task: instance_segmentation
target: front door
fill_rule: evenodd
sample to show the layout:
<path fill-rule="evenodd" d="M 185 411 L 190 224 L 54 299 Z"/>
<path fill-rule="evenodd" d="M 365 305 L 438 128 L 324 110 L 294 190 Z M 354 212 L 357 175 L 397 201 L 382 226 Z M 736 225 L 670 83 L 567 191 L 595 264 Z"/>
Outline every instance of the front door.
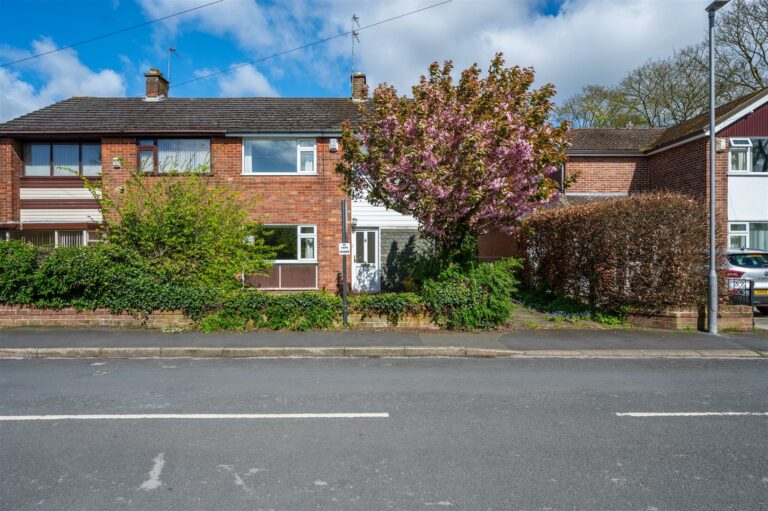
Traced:
<path fill-rule="evenodd" d="M 380 283 L 379 250 L 378 231 L 373 229 L 355 229 L 353 232 L 353 242 L 352 251 L 353 255 L 352 270 L 352 289 L 356 292 L 378 292 L 380 289 Z"/>

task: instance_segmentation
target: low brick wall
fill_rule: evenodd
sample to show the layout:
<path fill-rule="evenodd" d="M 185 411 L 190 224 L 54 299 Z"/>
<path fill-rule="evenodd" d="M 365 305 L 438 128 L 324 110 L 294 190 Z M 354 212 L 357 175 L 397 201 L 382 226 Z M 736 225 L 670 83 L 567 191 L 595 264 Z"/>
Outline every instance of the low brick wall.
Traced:
<path fill-rule="evenodd" d="M 45 309 L 23 306 L 14 306 L 0 305 L 0 328 L 6 327 L 39 326 L 75 327 L 108 327 L 131 328 L 151 328 L 155 329 L 172 328 L 186 328 L 192 321 L 179 311 L 157 312 L 152 313 L 146 318 L 141 318 L 126 313 L 114 314 L 106 309 L 99 309 L 91 311 L 78 311 L 74 308 L 54 309 Z"/>
<path fill-rule="evenodd" d="M 707 327 L 707 313 L 706 308 L 694 309 L 670 310 L 655 312 L 636 311 L 629 314 L 627 320 L 631 325 L 639 327 L 678 330 L 694 329 L 704 331 Z M 718 330 L 749 331 L 753 330 L 753 312 L 750 306 L 724 306 L 720 305 L 718 312 Z"/>
<path fill-rule="evenodd" d="M 393 325 L 389 323 L 386 317 L 378 314 L 372 314 L 350 313 L 348 317 L 350 327 L 365 328 L 387 328 L 410 329 L 424 329 L 435 330 L 440 328 L 433 323 L 430 317 L 425 315 L 411 315 L 409 314 L 403 315 L 397 325 Z"/>

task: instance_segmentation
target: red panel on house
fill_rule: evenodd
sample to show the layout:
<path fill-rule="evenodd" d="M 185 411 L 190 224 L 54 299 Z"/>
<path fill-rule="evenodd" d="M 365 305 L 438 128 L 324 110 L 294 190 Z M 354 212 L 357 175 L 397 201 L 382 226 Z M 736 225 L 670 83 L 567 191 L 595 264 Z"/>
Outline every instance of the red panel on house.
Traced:
<path fill-rule="evenodd" d="M 768 137 L 768 104 L 764 104 L 752 113 L 747 115 L 718 133 L 718 136 L 725 137 Z"/>

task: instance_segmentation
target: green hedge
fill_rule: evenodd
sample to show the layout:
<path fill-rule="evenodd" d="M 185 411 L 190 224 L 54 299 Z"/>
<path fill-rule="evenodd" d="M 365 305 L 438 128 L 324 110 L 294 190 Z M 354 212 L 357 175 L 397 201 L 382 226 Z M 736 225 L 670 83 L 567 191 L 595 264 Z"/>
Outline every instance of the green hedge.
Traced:
<path fill-rule="evenodd" d="M 339 297 L 325 293 L 268 294 L 247 290 L 233 293 L 223 300 L 219 310 L 205 318 L 201 324 L 204 331 L 224 330 L 240 330 L 266 328 L 276 330 L 283 329 L 296 330 L 322 329 L 331 327 L 340 317 L 343 303 Z"/>
<path fill-rule="evenodd" d="M 33 284 L 38 255 L 35 247 L 15 241 L 0 243 L 0 303 L 6 303 L 10 304 L 31 302 L 34 296 Z"/>
<path fill-rule="evenodd" d="M 29 305 L 48 308 L 74 307 L 83 310 L 105 308 L 111 311 L 145 315 L 155 311 L 180 310 L 198 322 L 204 331 L 225 330 L 274 329 L 302 330 L 330 328 L 341 323 L 342 303 L 340 296 L 324 293 L 272 294 L 249 290 L 226 291 L 205 286 L 179 285 L 166 282 L 155 268 L 136 253 L 110 244 L 56 249 L 46 254 L 29 245 L 14 241 L 0 243 L 0 303 Z M 350 312 L 381 315 L 396 325 L 405 314 L 429 313 L 440 326 L 463 329 L 492 328 L 507 323 L 512 307 L 512 297 L 517 291 L 516 272 L 521 264 L 516 260 L 503 260 L 493 263 L 476 265 L 468 268 L 450 267 L 438 277 L 427 281 L 421 295 L 410 293 L 387 293 L 372 295 L 351 295 L 349 300 Z"/>

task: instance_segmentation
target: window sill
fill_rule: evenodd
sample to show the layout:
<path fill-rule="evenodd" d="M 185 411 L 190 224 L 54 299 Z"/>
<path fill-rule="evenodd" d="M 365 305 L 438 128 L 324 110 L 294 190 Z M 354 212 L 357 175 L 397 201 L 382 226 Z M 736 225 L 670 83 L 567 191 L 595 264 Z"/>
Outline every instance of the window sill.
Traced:
<path fill-rule="evenodd" d="M 295 177 L 304 176 L 319 176 L 318 172 L 309 173 L 307 172 L 297 173 L 299 172 L 241 172 L 241 176 L 249 176 L 253 177 L 264 176 L 297 176 Z"/>
<path fill-rule="evenodd" d="M 768 177 L 768 172 L 734 172 L 732 171 L 727 173 L 728 176 L 737 176 L 758 177 Z"/>

